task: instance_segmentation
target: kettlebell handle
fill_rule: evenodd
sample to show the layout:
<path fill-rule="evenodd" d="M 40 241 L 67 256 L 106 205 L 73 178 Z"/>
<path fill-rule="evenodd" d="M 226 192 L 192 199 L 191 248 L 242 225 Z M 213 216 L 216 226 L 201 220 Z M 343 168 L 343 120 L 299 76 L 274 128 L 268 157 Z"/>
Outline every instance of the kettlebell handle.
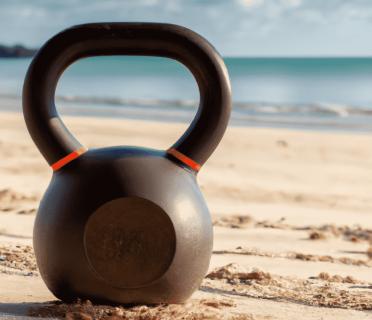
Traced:
<path fill-rule="evenodd" d="M 55 92 L 58 81 L 64 70 L 71 64 L 81 58 L 94 56 L 115 55 L 134 55 L 167 57 L 177 60 L 183 64 L 191 71 L 197 82 L 200 94 L 200 104 L 196 115 L 190 126 L 181 137 L 167 152 L 196 171 L 203 165 L 216 148 L 224 133 L 229 119 L 231 107 L 231 89 L 227 71 L 222 59 L 213 47 L 204 38 L 190 30 L 176 25 L 155 23 L 95 23 L 76 26 L 65 30 L 52 38 L 40 49 L 34 58 L 27 72 L 23 89 L 23 108 L 26 124 L 32 138 L 42 154 L 53 169 L 57 170 L 83 153 L 85 150 L 64 125 L 57 112 L 55 105 Z"/>

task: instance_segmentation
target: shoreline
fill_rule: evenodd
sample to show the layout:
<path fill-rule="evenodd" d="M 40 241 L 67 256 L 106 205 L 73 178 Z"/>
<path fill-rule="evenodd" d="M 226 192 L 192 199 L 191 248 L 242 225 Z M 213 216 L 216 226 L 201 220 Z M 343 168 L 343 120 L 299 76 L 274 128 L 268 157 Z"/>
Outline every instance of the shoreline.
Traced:
<path fill-rule="evenodd" d="M 347 133 L 364 134 L 372 134 L 372 116 L 364 116 L 359 119 L 354 119 L 352 116 L 348 117 L 320 118 L 322 117 L 308 117 L 306 121 L 301 115 L 284 118 L 281 114 L 274 115 L 250 114 L 237 110 L 233 106 L 229 126 L 234 127 L 250 128 L 285 129 L 300 131 L 349 134 Z M 186 123 L 190 123 L 195 115 L 197 109 L 190 106 L 186 107 L 158 106 L 144 105 L 128 105 L 124 106 L 106 105 L 93 102 L 80 103 L 80 102 L 63 101 L 59 102 L 57 98 L 58 110 L 62 116 L 93 117 L 107 119 L 120 119 L 139 120 L 175 123 L 181 124 Z M 0 112 L 13 112 L 18 113 L 22 112 L 21 103 L 21 97 L 13 96 L 0 96 Z"/>

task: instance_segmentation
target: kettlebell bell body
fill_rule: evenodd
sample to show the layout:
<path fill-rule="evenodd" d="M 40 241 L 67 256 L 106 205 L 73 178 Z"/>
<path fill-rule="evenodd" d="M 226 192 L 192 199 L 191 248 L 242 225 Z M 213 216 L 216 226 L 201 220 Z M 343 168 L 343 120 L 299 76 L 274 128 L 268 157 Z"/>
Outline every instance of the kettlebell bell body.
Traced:
<path fill-rule="evenodd" d="M 64 301 L 72 301 L 79 298 L 108 303 L 183 303 L 198 287 L 208 269 L 212 249 L 213 235 L 210 215 L 196 180 L 197 172 L 214 150 L 224 134 L 230 114 L 231 102 L 231 89 L 226 69 L 221 58 L 207 41 L 188 29 L 174 25 L 150 23 L 97 23 L 78 26 L 65 30 L 51 39 L 40 49 L 30 66 L 26 76 L 23 93 L 23 107 L 26 124 L 33 140 L 54 171 L 51 182 L 40 204 L 34 227 L 34 249 L 41 276 L 53 294 Z M 81 146 L 64 125 L 59 117 L 54 104 L 55 89 L 60 75 L 72 63 L 80 58 L 99 55 L 150 55 L 168 57 L 179 61 L 188 67 L 197 81 L 200 93 L 200 105 L 197 115 L 184 135 L 167 151 L 122 146 L 88 150 Z"/>

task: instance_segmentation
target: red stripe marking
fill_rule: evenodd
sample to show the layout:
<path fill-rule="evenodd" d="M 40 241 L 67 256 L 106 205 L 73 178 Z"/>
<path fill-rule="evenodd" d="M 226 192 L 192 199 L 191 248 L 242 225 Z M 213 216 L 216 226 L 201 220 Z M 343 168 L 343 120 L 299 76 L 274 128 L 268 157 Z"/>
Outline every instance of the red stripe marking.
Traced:
<path fill-rule="evenodd" d="M 166 153 L 170 154 L 188 166 L 192 169 L 196 171 L 199 171 L 201 167 L 202 166 L 190 158 L 183 154 L 177 150 L 173 148 L 170 149 L 166 151 L 168 152 Z"/>
<path fill-rule="evenodd" d="M 87 151 L 88 150 L 84 147 L 72 152 L 66 156 L 51 165 L 51 166 L 54 171 L 56 171 L 58 170 L 70 162 L 74 160 Z"/>

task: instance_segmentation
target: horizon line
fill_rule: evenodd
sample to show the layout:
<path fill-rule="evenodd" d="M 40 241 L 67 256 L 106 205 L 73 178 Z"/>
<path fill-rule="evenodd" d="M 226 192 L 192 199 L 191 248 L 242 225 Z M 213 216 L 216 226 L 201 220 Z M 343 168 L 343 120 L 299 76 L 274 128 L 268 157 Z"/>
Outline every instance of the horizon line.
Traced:
<path fill-rule="evenodd" d="M 247 58 L 254 59 L 291 59 L 327 59 L 325 58 L 333 59 L 338 59 L 349 58 L 353 59 L 358 58 L 372 58 L 372 55 L 245 55 L 247 56 L 239 55 L 222 55 L 222 58 L 226 59 L 224 58 L 230 59 L 228 58 L 241 59 Z"/>

